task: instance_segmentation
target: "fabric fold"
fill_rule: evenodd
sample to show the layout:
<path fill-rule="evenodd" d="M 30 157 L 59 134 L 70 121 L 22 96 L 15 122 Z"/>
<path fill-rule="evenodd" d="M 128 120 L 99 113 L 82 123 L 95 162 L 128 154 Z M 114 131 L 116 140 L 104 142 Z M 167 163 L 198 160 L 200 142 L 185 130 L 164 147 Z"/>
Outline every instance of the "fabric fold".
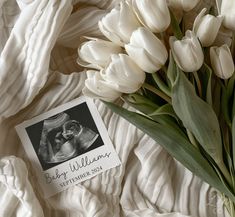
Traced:
<path fill-rule="evenodd" d="M 44 85 L 47 79 L 49 71 L 49 61 L 50 53 L 60 32 L 72 9 L 71 2 L 64 0 L 60 1 L 56 0 L 51 1 L 43 0 L 41 1 L 37 0 L 27 5 L 21 13 L 9 37 L 1 54 L 0 61 L 0 66 L 1 70 L 0 77 L 0 99 L 1 103 L 0 112 L 0 117 L 8 117 L 15 114 L 20 110 L 29 104 Z"/>
<path fill-rule="evenodd" d="M 0 211 L 0 216 L 19 216 L 17 215 L 28 217 L 44 217 L 42 209 L 37 199 L 29 182 L 28 177 L 28 172 L 24 162 L 20 159 L 13 156 L 5 157 L 0 160 L 0 183 L 1 195 L 4 195 L 6 199 L 2 198 L 0 200 L 0 204 L 1 208 Z"/>

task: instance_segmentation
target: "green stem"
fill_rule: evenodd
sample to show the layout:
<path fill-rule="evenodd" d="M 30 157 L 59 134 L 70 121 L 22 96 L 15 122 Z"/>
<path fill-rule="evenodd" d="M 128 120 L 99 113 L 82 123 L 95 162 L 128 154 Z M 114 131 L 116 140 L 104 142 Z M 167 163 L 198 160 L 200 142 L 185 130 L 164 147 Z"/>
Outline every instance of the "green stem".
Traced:
<path fill-rule="evenodd" d="M 169 88 L 159 77 L 157 73 L 153 73 L 152 76 L 154 80 L 158 86 L 166 95 L 171 96 L 171 92 Z"/>
<path fill-rule="evenodd" d="M 180 28 L 179 24 L 172 11 L 170 9 L 171 22 L 171 26 L 175 37 L 179 40 L 181 40 L 183 36 L 183 34 Z"/>
<path fill-rule="evenodd" d="M 200 80 L 198 76 L 197 72 L 193 72 L 194 77 L 197 85 L 199 96 L 202 97 L 202 88 Z"/>
<path fill-rule="evenodd" d="M 187 134 L 190 141 L 197 149 L 197 146 L 198 148 L 197 143 L 193 134 L 187 129 L 186 130 Z"/>
<path fill-rule="evenodd" d="M 227 168 L 224 163 L 225 162 L 219 161 L 221 162 L 217 163 L 218 166 L 224 176 L 230 187 L 234 186 L 233 185 L 231 178 L 231 177 L 230 173 L 229 173 Z"/>
<path fill-rule="evenodd" d="M 234 118 L 235 114 L 235 93 L 233 97 L 232 111 L 232 120 Z"/>
<path fill-rule="evenodd" d="M 233 57 L 234 57 L 235 49 L 235 34 L 233 31 L 232 35 L 233 34 L 232 38 L 233 40 L 232 39 L 231 52 Z"/>
<path fill-rule="evenodd" d="M 154 93 L 163 99 L 170 104 L 171 104 L 171 101 L 170 97 L 169 97 L 164 93 L 152 86 L 146 83 L 145 83 L 141 86 L 144 88 L 145 88 L 150 91 Z"/>

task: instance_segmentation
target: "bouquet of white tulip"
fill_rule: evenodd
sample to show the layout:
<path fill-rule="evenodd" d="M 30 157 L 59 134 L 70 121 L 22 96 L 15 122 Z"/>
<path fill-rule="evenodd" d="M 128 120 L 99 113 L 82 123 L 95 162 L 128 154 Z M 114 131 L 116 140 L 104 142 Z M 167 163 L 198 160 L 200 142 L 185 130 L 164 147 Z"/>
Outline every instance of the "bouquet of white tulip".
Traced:
<path fill-rule="evenodd" d="M 235 41 L 233 35 L 235 28 L 235 2 L 231 0 L 225 0 L 207 3 L 197 0 L 123 0 L 118 7 L 113 9 L 99 21 L 99 28 L 105 37 L 101 39 L 89 38 L 78 49 L 78 64 L 90 68 L 87 72 L 87 79 L 82 93 L 90 97 L 102 99 L 107 106 L 150 136 L 166 149 L 169 153 L 195 174 L 220 191 L 225 205 L 231 216 L 235 216 L 235 93 L 234 54 Z M 113 103 L 117 98 L 121 98 L 135 108 L 138 112 L 131 112 Z"/>

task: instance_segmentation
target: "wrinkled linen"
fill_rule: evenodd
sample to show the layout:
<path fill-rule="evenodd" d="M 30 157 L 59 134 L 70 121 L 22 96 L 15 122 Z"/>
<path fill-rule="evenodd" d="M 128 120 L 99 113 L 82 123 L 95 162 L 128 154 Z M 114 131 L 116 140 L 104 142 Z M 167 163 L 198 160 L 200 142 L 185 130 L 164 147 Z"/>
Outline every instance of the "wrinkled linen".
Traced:
<path fill-rule="evenodd" d="M 97 99 L 95 103 L 107 128 L 109 135 L 120 158 L 122 165 L 104 172 L 91 179 L 70 188 L 47 199 L 43 198 L 33 169 L 23 149 L 15 130 L 14 126 L 24 121 L 80 96 L 86 76 L 82 68 L 76 64 L 77 52 L 77 47 L 82 41 L 84 35 L 95 36 L 102 36 L 97 27 L 97 20 L 105 14 L 117 1 L 94 0 L 90 1 L 83 1 L 84 7 L 77 9 L 79 1 L 63 0 L 0 0 L 0 120 L 0 217 L 7 217 L 101 217 L 121 216 L 134 217 L 184 217 L 188 216 L 199 217 L 221 217 L 227 215 L 217 191 L 195 176 L 174 159 L 154 141 L 125 120 L 113 113 Z M 123 107 L 129 108 L 124 103 Z"/>

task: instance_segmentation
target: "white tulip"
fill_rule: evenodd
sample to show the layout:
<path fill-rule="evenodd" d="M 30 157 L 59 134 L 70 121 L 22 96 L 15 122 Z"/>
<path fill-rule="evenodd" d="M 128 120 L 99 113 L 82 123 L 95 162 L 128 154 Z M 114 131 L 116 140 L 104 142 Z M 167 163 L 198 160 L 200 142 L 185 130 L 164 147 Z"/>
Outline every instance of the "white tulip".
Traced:
<path fill-rule="evenodd" d="M 205 15 L 207 10 L 205 7 L 198 15 L 194 21 L 193 30 L 200 41 L 203 47 L 207 47 L 213 44 L 218 33 L 222 22 L 223 18 L 222 16 L 215 17 L 215 16 L 209 14 Z"/>
<path fill-rule="evenodd" d="M 167 5 L 166 0 L 132 0 L 132 4 L 137 15 L 141 22 L 153 32 L 157 33 L 165 31 L 170 24 L 171 20 L 169 10 Z"/>
<path fill-rule="evenodd" d="M 170 7 L 171 6 L 173 8 L 177 9 L 181 9 L 185 11 L 189 11 L 193 9 L 199 2 L 201 0 L 167 0 L 167 1 Z"/>
<path fill-rule="evenodd" d="M 165 63 L 168 57 L 168 54 L 166 49 L 163 43 L 150 31 L 144 27 L 140 27 L 132 33 L 132 35 L 130 39 L 130 43 L 126 45 L 125 46 L 126 51 L 128 54 L 139 67 L 146 72 L 152 73 L 158 71 Z"/>
<path fill-rule="evenodd" d="M 105 68 L 106 66 L 109 62 L 111 54 L 117 54 L 121 52 L 122 52 L 122 48 L 119 46 L 109 41 L 106 41 L 98 39 L 93 39 L 93 40 L 83 43 L 79 49 L 78 50 L 78 56 L 77 63 L 81 65 L 87 67 L 99 69 Z"/>
<path fill-rule="evenodd" d="M 146 76 L 144 71 L 142 71 L 128 55 L 124 54 L 118 54 L 120 55 L 113 54 L 111 57 L 111 61 L 108 67 L 105 69 L 101 71 L 101 77 L 108 82 L 115 84 L 115 89 L 118 91 L 125 93 L 131 93 L 135 92 L 141 87 L 144 82 Z"/>
<path fill-rule="evenodd" d="M 233 0 L 223 0 L 221 3 L 220 13 L 223 17 L 224 15 L 223 25 L 227 28 L 233 30 L 235 30 L 235 1 Z"/>
<path fill-rule="evenodd" d="M 123 1 L 122 1 L 119 6 L 111 10 L 111 12 L 109 13 L 101 19 L 98 24 L 101 31 L 108 39 L 122 46 L 126 43 L 128 43 L 131 35 L 134 30 L 141 26 L 141 25 L 138 20 L 132 9 L 128 4 L 127 2 Z"/>
<path fill-rule="evenodd" d="M 87 78 L 85 81 L 85 86 L 82 91 L 84 95 L 92 98 L 96 98 L 101 99 L 107 101 L 113 101 L 117 99 L 117 98 L 121 96 L 121 93 L 115 90 L 111 84 L 103 79 L 101 76 L 99 71 L 92 70 L 88 70 L 90 71 L 87 71 Z"/>
<path fill-rule="evenodd" d="M 231 77 L 233 75 L 234 71 L 234 64 L 232 56 L 229 48 L 228 45 L 224 45 L 220 47 L 211 47 L 210 50 L 210 58 L 212 67 L 214 71 L 217 76 L 223 79 L 227 79 Z"/>
<path fill-rule="evenodd" d="M 183 71 L 188 72 L 192 72 L 196 71 L 202 66 L 204 59 L 204 55 L 199 41 L 195 34 L 191 31 L 187 30 L 185 36 L 181 39 L 183 40 L 178 40 L 173 36 L 170 37 L 170 44 L 172 52 L 172 53 L 177 64 Z"/>

